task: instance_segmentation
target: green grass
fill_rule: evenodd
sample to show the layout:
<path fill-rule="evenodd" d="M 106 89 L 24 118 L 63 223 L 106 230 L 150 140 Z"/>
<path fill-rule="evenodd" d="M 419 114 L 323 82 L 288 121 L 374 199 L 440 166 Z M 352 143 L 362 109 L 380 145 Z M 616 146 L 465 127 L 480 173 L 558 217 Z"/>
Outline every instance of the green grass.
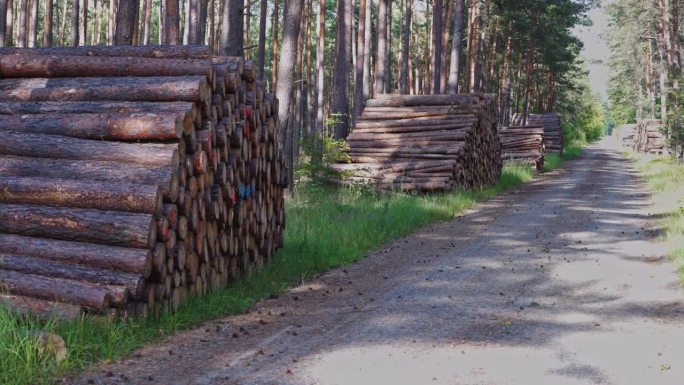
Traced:
<path fill-rule="evenodd" d="M 547 172 L 557 169 L 562 166 L 563 161 L 572 159 L 578 157 L 582 154 L 583 149 L 583 144 L 574 142 L 569 144 L 564 147 L 562 155 L 552 154 L 545 154 L 544 159 L 544 171 Z"/>
<path fill-rule="evenodd" d="M 680 280 L 684 286 L 684 165 L 676 163 L 674 159 L 667 157 L 656 157 L 630 153 L 626 155 L 631 158 L 650 189 L 655 195 L 655 201 L 662 203 L 669 210 L 659 224 L 663 230 L 662 238 L 668 245 L 672 259 L 678 268 Z"/>
<path fill-rule="evenodd" d="M 253 303 L 329 269 L 341 266 L 363 258 L 370 251 L 391 240 L 409 233 L 417 228 L 433 222 L 452 218 L 478 202 L 533 179 L 532 168 L 507 165 L 498 183 L 493 187 L 476 191 L 456 191 L 442 194 L 416 195 L 372 193 L 360 188 L 301 188 L 288 199 L 286 205 L 287 225 L 285 246 L 263 270 L 226 288 L 186 301 L 177 312 L 154 318 L 127 321 L 109 321 L 103 317 L 85 316 L 77 320 L 40 323 L 30 318 L 20 316 L 0 308 L 0 384 L 40 384 L 98 361 L 118 359 L 134 349 L 178 330 L 190 328 L 210 319 L 242 312 Z M 64 337 L 68 351 L 67 358 L 60 364 L 55 364 L 48 355 L 39 353 L 28 331 L 36 329 L 49 331 Z"/>

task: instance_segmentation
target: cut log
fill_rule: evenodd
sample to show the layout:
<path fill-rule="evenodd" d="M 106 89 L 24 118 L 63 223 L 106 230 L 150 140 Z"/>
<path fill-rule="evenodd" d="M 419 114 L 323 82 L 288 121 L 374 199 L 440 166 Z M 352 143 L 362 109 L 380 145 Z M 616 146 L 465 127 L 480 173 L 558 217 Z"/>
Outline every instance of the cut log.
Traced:
<path fill-rule="evenodd" d="M 161 215 L 163 206 L 161 190 L 158 186 L 150 185 L 115 184 L 106 182 L 86 181 L 77 181 L 66 179 L 58 179 L 35 177 L 20 177 L 0 175 L 0 203 L 17 203 L 36 204 L 91 209 L 120 211 Z"/>
<path fill-rule="evenodd" d="M 28 205 L 0 204 L 0 232 L 65 240 L 82 241 L 134 248 L 150 248 L 154 245 L 156 238 L 156 222 L 153 215 L 96 210 Z"/>
<path fill-rule="evenodd" d="M 63 303 L 59 302 L 42 300 L 34 298 L 14 295 L 0 294 L 0 304 L 5 304 L 15 311 L 23 315 L 31 315 L 40 319 L 55 320 L 66 320 L 75 318 L 81 316 L 81 307 L 77 305 Z"/>
<path fill-rule="evenodd" d="M 0 154 L 20 156 L 80 160 L 92 160 L 122 162 L 153 166 L 164 166 L 175 165 L 179 163 L 179 156 L 178 151 L 163 147 L 150 146 L 142 144 L 105 142 L 50 135 L 32 134 L 5 132 L 0 143 Z"/>
<path fill-rule="evenodd" d="M 88 243 L 39 238 L 0 233 L 0 253 L 17 254 L 63 263 L 76 264 L 86 267 L 111 270 L 127 273 L 138 274 L 144 277 L 149 277 L 152 267 L 150 250 L 101 245 Z"/>
<path fill-rule="evenodd" d="M 209 86 L 205 77 L 148 77 L 144 78 L 126 77 L 114 77 L 110 78 L 64 78 L 10 79 L 0 80 L 0 101 L 96 101 L 100 100 L 117 101 L 143 101 L 160 102 L 167 101 L 174 102 L 181 101 L 210 103 L 211 99 Z"/>
<path fill-rule="evenodd" d="M 43 114 L 48 114 L 52 113 L 61 114 L 86 113 L 141 113 L 139 112 L 152 113 L 172 112 L 185 113 L 190 112 L 192 120 L 197 114 L 196 108 L 193 103 L 185 102 L 120 102 L 98 101 L 62 102 L 64 101 L 52 102 L 0 102 L 0 115 Z"/>
<path fill-rule="evenodd" d="M 37 275 L 27 274 L 4 270 L 0 270 L 0 287 L 5 287 L 11 294 L 46 300 L 64 302 L 78 305 L 97 310 L 103 310 L 111 305 L 115 302 L 117 297 L 125 296 L 125 288 L 108 287 L 97 284 L 79 282 L 63 279 L 46 277 Z"/>
<path fill-rule="evenodd" d="M 184 114 L 122 113 L 99 114 L 84 113 L 80 114 L 38 114 L 4 117 L 0 122 L 0 130 L 44 134 L 59 135 L 85 139 L 128 141 L 137 140 L 159 140 L 180 139 L 183 132 L 183 123 L 188 121 Z"/>
<path fill-rule="evenodd" d="M 7 156 L 0 156 L 0 176 L 33 177 L 103 182 L 114 184 L 130 184 L 160 186 L 165 199 L 175 202 L 179 187 L 177 166 L 148 166 L 126 163 L 99 161 L 38 158 Z"/>

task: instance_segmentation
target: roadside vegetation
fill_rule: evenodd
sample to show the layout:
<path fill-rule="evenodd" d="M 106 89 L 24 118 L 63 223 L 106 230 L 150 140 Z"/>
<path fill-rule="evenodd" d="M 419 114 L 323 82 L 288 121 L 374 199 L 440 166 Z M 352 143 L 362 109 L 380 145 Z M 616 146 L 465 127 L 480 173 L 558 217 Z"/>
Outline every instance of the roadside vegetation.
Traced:
<path fill-rule="evenodd" d="M 663 241 L 667 242 L 671 258 L 677 266 L 681 283 L 684 285 L 684 165 L 669 157 L 658 157 L 632 153 L 626 154 L 631 158 L 651 191 L 655 194 L 656 206 L 664 210 L 664 215 L 659 224 L 663 231 L 661 236 Z"/>
<path fill-rule="evenodd" d="M 190 328 L 217 317 L 243 312 L 256 301 L 281 292 L 291 286 L 329 269 L 345 265 L 365 257 L 367 253 L 391 240 L 405 235 L 419 227 L 438 221 L 450 219 L 481 201 L 532 179 L 534 174 L 532 168 L 507 165 L 499 182 L 493 187 L 476 191 L 459 190 L 442 194 L 418 195 L 375 193 L 361 187 L 339 188 L 324 187 L 313 183 L 301 184 L 287 200 L 286 210 L 288 221 L 285 246 L 263 270 L 224 289 L 186 301 L 176 313 L 163 315 L 157 318 L 123 321 L 109 321 L 105 317 L 87 316 L 69 321 L 41 321 L 28 317 L 19 316 L 0 306 L 0 384 L 33 384 L 48 383 L 55 378 L 101 360 L 113 360 L 124 356 L 134 349 L 182 329 Z M 38 348 L 33 331 L 42 330 L 61 336 L 66 342 L 67 356 L 60 364 L 55 361 L 50 350 Z"/>

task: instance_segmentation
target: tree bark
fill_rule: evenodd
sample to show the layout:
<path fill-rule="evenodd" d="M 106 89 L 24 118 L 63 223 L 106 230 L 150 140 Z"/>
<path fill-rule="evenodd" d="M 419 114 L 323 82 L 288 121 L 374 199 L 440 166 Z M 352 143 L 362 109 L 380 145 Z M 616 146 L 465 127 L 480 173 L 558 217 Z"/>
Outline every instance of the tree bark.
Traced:
<path fill-rule="evenodd" d="M 28 29 L 28 47 L 32 48 L 37 46 L 38 19 L 38 6 L 39 0 L 29 0 L 29 6 Z"/>
<path fill-rule="evenodd" d="M 460 69 L 460 62 L 462 42 L 462 37 L 464 4 L 465 0 L 455 0 L 454 3 L 455 10 L 454 15 L 454 21 L 451 56 L 449 79 L 448 83 L 449 93 L 454 94 L 458 94 L 458 88 Z"/>
<path fill-rule="evenodd" d="M 361 114 L 365 101 L 363 97 L 363 86 L 365 51 L 365 22 L 366 2 L 372 0 L 360 0 L 359 7 L 359 19 L 357 36 L 355 72 L 354 100 L 353 104 L 354 110 L 353 118 L 354 120 Z M 353 24 L 349 28 L 353 28 Z"/>
<path fill-rule="evenodd" d="M 364 67 L 362 93 L 364 101 L 370 98 L 371 94 L 371 87 L 370 83 L 371 79 L 371 65 L 372 43 L 372 0 L 365 0 L 366 9 L 364 23 L 365 24 L 364 31 L 364 60 L 363 65 Z"/>
<path fill-rule="evenodd" d="M 314 101 L 315 121 L 313 132 L 314 136 L 322 134 L 324 119 L 323 106 L 324 102 L 325 76 L 325 26 L 326 0 L 318 0 L 319 9 L 318 10 L 317 30 L 316 63 L 316 74 L 317 78 L 316 83 L 316 97 Z"/>
<path fill-rule="evenodd" d="M 43 36 L 42 47 L 51 47 L 53 39 L 53 0 L 45 0 L 44 5 L 44 23 Z"/>
<path fill-rule="evenodd" d="M 225 0 L 224 9 L 221 42 L 221 46 L 224 54 L 230 56 L 244 56 L 244 0 Z"/>
<path fill-rule="evenodd" d="M 352 0 L 338 0 L 337 7 L 337 23 L 335 64 L 333 76 L 333 87 L 331 105 L 331 115 L 335 118 L 334 131 L 334 136 L 337 140 L 346 138 L 349 132 L 350 118 L 349 98 L 350 78 L 351 47 L 352 39 L 353 17 L 353 7 Z"/>
<path fill-rule="evenodd" d="M 406 0 L 405 9 L 404 26 L 402 40 L 402 57 L 400 83 L 400 94 L 409 94 L 409 67 L 410 55 L 409 55 L 412 18 L 412 8 L 413 4 L 412 0 Z"/>
<path fill-rule="evenodd" d="M 117 20 L 118 6 L 119 0 L 109 0 L 108 28 L 108 32 L 107 43 L 109 45 L 115 45 L 116 26 Z M 122 0 L 120 1 L 126 1 Z"/>
<path fill-rule="evenodd" d="M 374 90 L 373 88 L 374 95 L 383 94 L 386 87 L 385 83 L 386 79 L 386 62 L 385 64 L 388 49 L 387 48 L 387 26 L 386 22 L 387 18 L 388 0 L 379 0 L 377 20 L 378 20 L 377 29 L 377 48 L 375 66 L 375 75 Z"/>
<path fill-rule="evenodd" d="M 78 0 L 79 2 L 80 13 L 79 18 L 79 43 L 78 45 L 82 46 L 87 45 L 88 19 L 88 0 Z"/>
<path fill-rule="evenodd" d="M 177 150 L 144 145 L 144 144 L 97 141 L 57 136 L 52 136 L 40 134 L 26 134 L 9 132 L 3 135 L 3 139 L 0 143 L 0 154 L 18 156 L 37 157 L 39 153 L 41 157 L 60 159 L 110 161 L 152 166 L 166 166 L 179 164 L 179 155 Z"/>
<path fill-rule="evenodd" d="M 114 40 L 114 45 L 132 45 L 136 26 L 136 17 L 138 2 L 138 0 L 118 0 L 118 9 L 116 15 L 116 24 Z"/>
<path fill-rule="evenodd" d="M 281 148 L 286 148 L 285 144 L 288 137 L 291 136 L 291 124 L 289 112 L 292 104 L 292 94 L 294 84 L 294 80 L 293 76 L 296 58 L 299 35 L 302 23 L 302 18 L 303 0 L 289 0 L 286 7 L 284 8 L 283 39 L 282 50 L 278 67 L 278 82 L 276 90 L 276 94 L 279 100 L 278 109 L 278 118 L 284 130 L 280 130 L 279 137 Z M 288 182 L 291 188 L 294 182 L 292 164 L 288 164 Z"/>
<path fill-rule="evenodd" d="M 441 90 L 440 88 L 441 76 L 442 40 L 441 38 L 442 34 L 442 0 L 432 0 L 433 6 L 432 29 L 432 61 L 431 65 L 432 75 L 432 90 L 434 94 L 440 94 Z"/>
<path fill-rule="evenodd" d="M 165 166 L 152 166 L 106 161 L 89 161 L 62 159 L 39 158 L 8 156 L 0 156 L 0 176 L 33 177 L 59 179 L 72 179 L 82 181 L 88 181 L 103 182 L 115 184 L 131 184 L 160 186 L 164 198 L 172 200 L 176 199 L 178 192 L 178 168 L 170 163 Z"/>
<path fill-rule="evenodd" d="M 8 0 L 0 0 L 0 47 L 6 46 L 7 17 L 9 12 L 8 11 Z"/>
<path fill-rule="evenodd" d="M 180 44 L 180 30 L 179 25 L 180 21 L 179 8 L 179 0 L 164 0 L 165 7 L 164 24 L 164 44 L 176 45 Z"/>
<path fill-rule="evenodd" d="M 12 176 L 0 175 L 0 202 L 16 204 L 31 204 L 79 208 L 153 214 L 161 214 L 162 206 L 162 195 L 159 187 L 150 185 L 114 184 L 108 182 L 86 181 L 80 181 L 69 179 L 60 179 L 22 176 Z"/>
<path fill-rule="evenodd" d="M 68 241 L 29 237 L 11 234 L 0 234 L 0 253 L 20 254 L 29 257 L 45 260 L 78 265 L 86 267 L 117 271 L 127 273 L 138 274 L 146 278 L 150 275 L 152 268 L 150 251 L 145 249 L 129 248 Z"/>
<path fill-rule="evenodd" d="M 26 47 L 28 42 L 27 30 L 28 6 L 28 0 L 19 0 L 18 19 L 17 33 L 18 37 L 15 42 L 18 47 Z"/>
<path fill-rule="evenodd" d="M 527 48 L 526 59 L 526 67 L 525 86 L 523 100 L 523 125 L 527 125 L 529 114 L 529 110 L 530 98 L 532 86 L 532 73 L 534 58 L 534 46 L 531 40 Z"/>
<path fill-rule="evenodd" d="M 273 40 L 272 45 L 273 54 L 272 63 L 271 90 L 275 91 L 277 88 L 278 70 L 279 56 L 278 58 L 279 38 L 279 4 L 278 0 L 274 0 L 274 5 L 272 21 L 273 36 L 272 39 Z"/>
<path fill-rule="evenodd" d="M 15 131 L 27 133 L 57 135 L 86 139 L 123 141 L 142 140 L 166 140 L 181 139 L 183 131 L 183 118 L 181 114 L 153 114 L 149 113 L 141 114 L 137 113 L 131 114 L 112 113 L 110 114 L 47 114 L 5 116 L 0 123 L 0 131 Z"/>
<path fill-rule="evenodd" d="M 257 79 L 262 81 L 264 77 L 265 61 L 266 39 L 267 17 L 267 0 L 261 0 L 260 3 L 259 33 L 258 49 L 257 56 L 258 66 Z"/>
<path fill-rule="evenodd" d="M 152 0 L 144 0 L 144 7 L 143 20 L 142 25 L 143 23 L 143 34 L 142 45 L 149 45 L 151 37 L 151 30 L 152 8 Z"/>
<path fill-rule="evenodd" d="M 80 21 L 79 0 L 72 0 L 71 21 L 71 33 L 70 38 L 71 46 L 74 47 L 78 46 L 80 41 L 79 38 Z M 120 0 L 125 2 L 127 0 Z"/>
<path fill-rule="evenodd" d="M 75 241 L 84 241 L 119 246 L 152 249 L 156 240 L 156 221 L 153 215 L 73 208 L 9 204 L 0 204 L 0 231 L 6 233 L 50 238 Z"/>

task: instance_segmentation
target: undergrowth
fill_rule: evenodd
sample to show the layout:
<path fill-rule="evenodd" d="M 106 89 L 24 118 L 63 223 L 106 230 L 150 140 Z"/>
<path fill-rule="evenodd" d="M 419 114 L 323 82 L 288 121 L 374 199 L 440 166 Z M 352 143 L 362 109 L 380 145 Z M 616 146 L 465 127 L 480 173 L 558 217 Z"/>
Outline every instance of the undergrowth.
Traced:
<path fill-rule="evenodd" d="M 124 321 L 110 321 L 103 317 L 85 316 L 75 320 L 40 322 L 28 317 L 19 316 L 0 307 L 0 384 L 33 384 L 48 383 L 56 378 L 98 361 L 121 358 L 136 348 L 179 330 L 194 327 L 205 321 L 227 315 L 243 312 L 252 304 L 326 270 L 345 265 L 362 258 L 370 251 L 393 239 L 407 234 L 417 228 L 433 222 L 452 218 L 482 200 L 532 179 L 533 171 L 529 167 L 506 165 L 498 183 L 492 187 L 475 191 L 459 190 L 441 194 L 417 195 L 374 193 L 362 188 L 327 188 L 310 184 L 293 192 L 286 202 L 287 228 L 285 234 L 285 246 L 264 269 L 250 277 L 204 296 L 191 298 L 183 304 L 177 312 L 153 318 Z M 46 353 L 40 352 L 30 331 L 39 329 L 57 334 L 64 338 L 68 352 L 65 360 L 57 365 Z"/>

